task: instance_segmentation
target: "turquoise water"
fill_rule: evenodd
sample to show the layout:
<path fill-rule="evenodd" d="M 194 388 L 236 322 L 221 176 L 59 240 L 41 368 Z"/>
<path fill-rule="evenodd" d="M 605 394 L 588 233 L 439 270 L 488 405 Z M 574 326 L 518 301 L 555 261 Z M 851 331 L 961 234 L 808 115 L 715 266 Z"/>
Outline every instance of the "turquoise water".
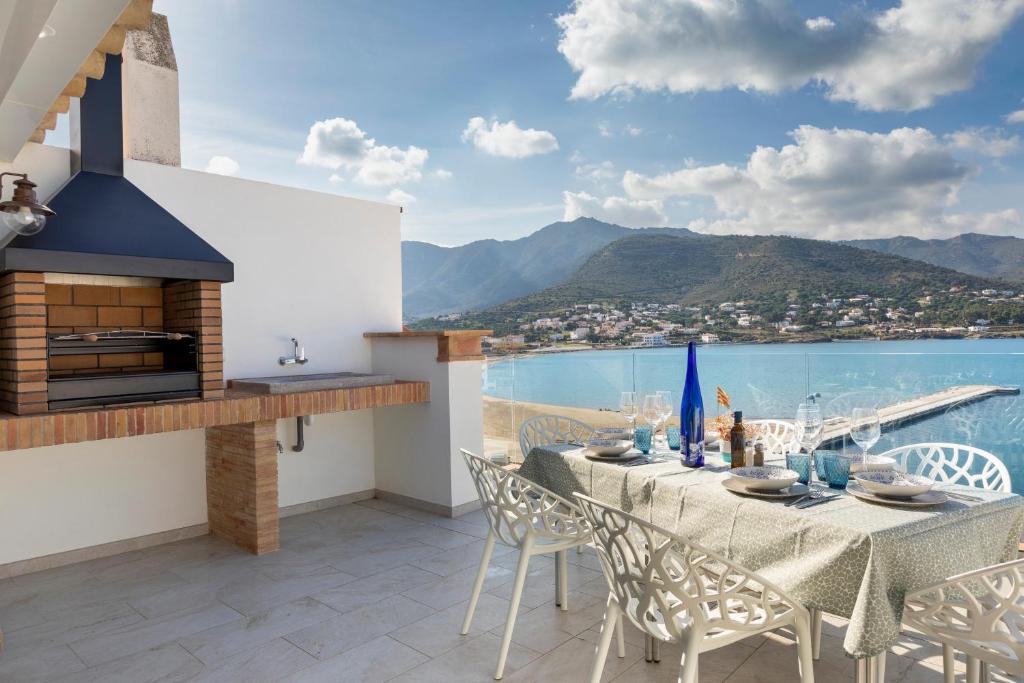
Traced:
<path fill-rule="evenodd" d="M 701 346 L 698 350 L 698 366 L 706 414 L 715 415 L 715 387 L 720 384 L 730 395 L 733 408 L 743 410 L 746 417 L 792 417 L 799 401 L 811 391 L 820 392 L 825 416 L 848 415 L 854 405 L 884 405 L 962 384 L 988 384 L 1024 387 L 1024 340 L 1007 340 L 934 340 L 805 344 Z M 575 352 L 507 358 L 491 363 L 485 373 L 484 392 L 491 396 L 512 400 L 601 409 L 617 409 L 620 391 L 635 390 L 641 395 L 664 389 L 672 391 L 675 404 L 680 401 L 685 369 L 685 348 Z M 1014 479 L 1014 487 L 1024 494 L 1024 397 L 1000 396 L 949 409 L 943 413 L 889 430 L 872 450 L 877 453 L 896 445 L 926 441 L 943 441 L 970 444 L 995 453 L 1006 463 Z"/>

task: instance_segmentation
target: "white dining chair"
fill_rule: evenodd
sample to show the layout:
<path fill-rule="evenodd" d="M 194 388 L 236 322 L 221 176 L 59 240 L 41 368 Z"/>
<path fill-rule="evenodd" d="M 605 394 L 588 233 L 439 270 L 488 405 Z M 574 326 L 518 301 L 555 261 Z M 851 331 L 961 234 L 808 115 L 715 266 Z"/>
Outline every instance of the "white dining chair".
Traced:
<path fill-rule="evenodd" d="M 766 457 L 773 459 L 784 459 L 786 455 L 799 452 L 801 446 L 797 439 L 797 432 L 795 424 L 791 421 L 775 419 L 756 419 L 748 422 L 763 439 Z"/>
<path fill-rule="evenodd" d="M 683 646 L 679 683 L 697 683 L 699 655 L 755 635 L 790 625 L 796 632 L 801 683 L 814 683 L 809 612 L 780 588 L 722 556 L 618 509 L 577 493 L 580 507 L 593 529 L 595 547 L 610 589 L 603 625 L 590 677 L 591 683 L 600 682 L 613 631 L 625 617 L 644 633 L 661 642 L 677 643 Z"/>
<path fill-rule="evenodd" d="M 461 631 L 462 636 L 468 633 L 495 543 L 499 542 L 519 549 L 519 555 L 505 628 L 500 647 L 495 679 L 502 677 L 531 556 L 556 553 L 556 601 L 564 611 L 568 609 L 568 582 L 566 550 L 588 543 L 591 539 L 591 527 L 575 504 L 540 486 L 477 455 L 462 449 L 462 453 L 477 491 L 489 528 L 479 568 Z"/>
<path fill-rule="evenodd" d="M 951 683 L 954 679 L 954 649 L 964 652 L 967 658 L 967 683 L 987 682 L 989 665 L 1016 677 L 1024 677 L 1024 560 L 1016 560 L 959 575 L 909 594 L 905 598 L 903 623 L 941 643 L 943 648 L 944 682 Z"/>
<path fill-rule="evenodd" d="M 585 443 L 594 433 L 593 427 L 579 420 L 567 416 L 553 415 L 540 415 L 525 420 L 519 428 L 519 440 L 522 457 L 525 458 L 533 448 L 560 443 Z"/>
<path fill-rule="evenodd" d="M 1005 465 L 993 454 L 978 448 L 966 445 L 947 443 L 917 443 L 892 449 L 881 454 L 892 458 L 896 461 L 898 468 L 906 472 L 926 476 L 940 483 L 953 484 L 963 484 L 982 489 L 1006 492 L 1012 492 L 1011 477 Z"/>

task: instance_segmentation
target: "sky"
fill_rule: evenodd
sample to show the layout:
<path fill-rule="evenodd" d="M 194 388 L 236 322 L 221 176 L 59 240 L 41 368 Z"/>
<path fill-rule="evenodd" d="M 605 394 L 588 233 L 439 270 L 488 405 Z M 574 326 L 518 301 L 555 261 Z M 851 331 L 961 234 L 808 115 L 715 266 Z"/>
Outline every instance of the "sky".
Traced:
<path fill-rule="evenodd" d="M 1024 236 L 1024 38 L 1024 0 L 805 1 L 801 0 L 613 0 L 472 2 L 468 0 L 292 0 L 157 0 L 155 10 L 168 15 L 179 67 L 183 166 L 403 205 L 403 237 L 451 246 L 483 238 L 516 239 L 555 221 L 589 216 L 629 226 L 672 225 L 710 233 L 783 234 L 825 239 L 895 236 L 944 237 L 971 231 Z"/>

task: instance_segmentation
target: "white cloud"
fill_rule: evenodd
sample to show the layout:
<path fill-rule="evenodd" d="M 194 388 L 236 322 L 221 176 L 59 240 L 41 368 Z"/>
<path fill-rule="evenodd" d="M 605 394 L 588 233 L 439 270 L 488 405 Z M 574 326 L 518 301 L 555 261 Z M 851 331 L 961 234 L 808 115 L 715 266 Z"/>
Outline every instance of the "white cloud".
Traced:
<path fill-rule="evenodd" d="M 1024 123 L 1024 109 L 1023 109 L 1012 112 L 1005 117 L 1007 123 L 1014 124 Z"/>
<path fill-rule="evenodd" d="M 1020 136 L 1006 136 L 1003 132 L 989 128 L 969 128 L 946 135 L 945 139 L 953 148 L 970 151 L 986 156 L 998 158 L 1020 152 L 1022 148 Z"/>
<path fill-rule="evenodd" d="M 211 157 L 205 169 L 205 172 L 229 176 L 233 176 L 237 174 L 240 168 L 239 164 L 233 158 L 218 155 Z"/>
<path fill-rule="evenodd" d="M 436 169 L 433 173 L 434 177 L 439 180 L 450 180 L 453 176 L 452 172 L 446 169 L 440 168 L 442 169 Z"/>
<path fill-rule="evenodd" d="M 533 129 L 521 129 L 513 119 L 504 123 L 494 120 L 488 121 L 478 116 L 470 119 L 461 137 L 463 141 L 469 141 L 478 149 L 490 155 L 512 158 L 523 158 L 552 152 L 558 149 L 557 138 L 549 131 Z"/>
<path fill-rule="evenodd" d="M 558 48 L 579 76 L 571 94 L 575 98 L 594 98 L 608 94 L 628 95 L 636 90 L 684 93 L 732 88 L 773 93 L 814 83 L 824 84 L 829 99 L 848 101 L 868 110 L 913 110 L 931 105 L 937 97 L 966 89 L 973 83 L 976 67 L 989 49 L 1024 10 L 1024 0 L 905 0 L 886 11 L 851 10 L 838 22 L 825 17 L 802 18 L 792 0 L 734 0 L 726 3 L 703 0 L 576 0 L 568 13 L 556 18 L 562 33 Z"/>
<path fill-rule="evenodd" d="M 417 201 L 416 197 L 406 192 L 399 188 L 394 188 L 388 193 L 387 198 L 390 202 L 402 205 L 405 205 L 413 203 Z"/>
<path fill-rule="evenodd" d="M 563 191 L 564 209 L 563 220 L 570 221 L 580 217 L 589 217 L 612 223 L 629 227 L 641 227 L 665 225 L 668 219 L 663 210 L 663 203 L 659 200 L 640 200 L 611 195 L 602 199 L 583 192 Z"/>
<path fill-rule="evenodd" d="M 614 134 L 609 123 L 606 121 L 599 121 L 597 124 L 598 132 L 601 137 L 612 137 Z"/>
<path fill-rule="evenodd" d="M 629 135 L 633 137 L 637 137 L 643 132 L 642 128 L 635 126 L 631 124 L 627 124 L 625 128 L 625 132 Z"/>
<path fill-rule="evenodd" d="M 583 179 L 596 184 L 602 184 L 616 177 L 614 165 L 610 160 L 597 163 L 580 163 L 574 170 L 575 175 Z"/>
<path fill-rule="evenodd" d="M 315 122 L 311 127 L 299 163 L 325 167 L 336 171 L 341 170 L 353 173 L 352 179 L 365 185 L 385 186 L 408 182 L 419 182 L 422 178 L 422 169 L 428 158 L 428 151 L 411 145 L 405 149 L 377 144 L 375 139 L 368 137 L 354 121 L 342 117 Z M 344 175 L 335 172 L 330 179 L 336 183 L 347 179 Z"/>
<path fill-rule="evenodd" d="M 965 182 L 974 174 L 975 168 L 954 156 L 955 147 L 922 128 L 902 128 L 883 133 L 802 126 L 792 132 L 793 142 L 780 148 L 758 147 L 743 166 L 719 165 L 691 166 L 653 177 L 627 170 L 622 182 L 630 199 L 663 201 L 671 197 L 707 197 L 714 201 L 715 213 L 691 224 L 691 228 L 716 233 L 776 233 L 828 239 L 842 239 L 910 234 L 933 237 L 962 233 L 966 227 L 992 232 L 1024 229 L 1014 211 L 980 215 L 948 213 Z"/>

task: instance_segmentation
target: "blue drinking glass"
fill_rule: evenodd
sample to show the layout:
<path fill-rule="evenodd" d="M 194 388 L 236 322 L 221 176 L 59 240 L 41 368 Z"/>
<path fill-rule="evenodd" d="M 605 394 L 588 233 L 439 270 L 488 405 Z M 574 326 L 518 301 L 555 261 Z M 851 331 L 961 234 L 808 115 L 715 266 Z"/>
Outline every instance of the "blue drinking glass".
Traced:
<path fill-rule="evenodd" d="M 786 455 L 786 467 L 798 473 L 798 482 L 805 485 L 809 483 L 810 477 L 810 456 L 807 454 L 795 453 Z"/>
<path fill-rule="evenodd" d="M 635 428 L 634 435 L 634 446 L 644 454 L 649 454 L 652 445 L 653 431 L 651 425 L 640 425 Z"/>
<path fill-rule="evenodd" d="M 830 488 L 841 489 L 845 489 L 849 480 L 851 460 L 837 453 L 829 453 L 824 456 L 824 468 L 826 476 L 826 480 Z"/>
<path fill-rule="evenodd" d="M 680 428 L 677 426 L 667 426 L 666 431 L 669 450 L 679 451 L 681 447 L 681 437 Z"/>
<path fill-rule="evenodd" d="M 837 453 L 836 451 L 822 450 L 814 451 L 814 467 L 817 477 L 820 482 L 827 482 L 827 478 L 824 463 L 826 455 Z"/>

